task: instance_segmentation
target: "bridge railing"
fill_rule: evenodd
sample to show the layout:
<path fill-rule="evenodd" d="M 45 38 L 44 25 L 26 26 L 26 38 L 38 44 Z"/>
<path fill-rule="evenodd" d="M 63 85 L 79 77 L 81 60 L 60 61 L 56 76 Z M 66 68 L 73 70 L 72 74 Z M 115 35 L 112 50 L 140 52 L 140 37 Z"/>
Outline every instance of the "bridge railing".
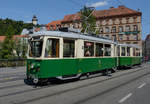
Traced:
<path fill-rule="evenodd" d="M 12 67 L 21 66 L 25 66 L 26 64 L 26 59 L 0 59 L 0 67 Z"/>

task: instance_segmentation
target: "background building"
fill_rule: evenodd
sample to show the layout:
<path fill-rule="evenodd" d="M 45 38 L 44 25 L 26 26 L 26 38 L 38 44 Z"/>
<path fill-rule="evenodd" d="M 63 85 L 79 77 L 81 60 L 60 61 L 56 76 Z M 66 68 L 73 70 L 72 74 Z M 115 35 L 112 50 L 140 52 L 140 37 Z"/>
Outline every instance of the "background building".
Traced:
<path fill-rule="evenodd" d="M 133 10 L 124 6 L 120 6 L 117 8 L 111 7 L 110 9 L 106 10 L 97 10 L 93 12 L 93 14 L 96 18 L 96 27 L 99 31 L 100 34 L 107 37 L 111 38 L 112 40 L 116 40 L 120 42 L 120 43 L 135 44 L 141 46 L 142 46 L 141 33 L 141 19 L 142 13 L 138 11 Z M 82 25 L 80 19 L 80 13 L 78 12 L 79 13 L 68 15 L 67 14 L 61 22 L 63 28 L 64 27 L 72 27 L 77 29 L 81 29 L 82 27 Z"/>
<path fill-rule="evenodd" d="M 61 26 L 61 20 L 56 20 L 58 21 L 53 21 L 49 23 L 46 25 L 48 31 L 49 30 L 58 30 Z"/>
<path fill-rule="evenodd" d="M 145 45 L 144 51 L 144 55 L 146 59 L 146 60 L 150 60 L 150 34 L 148 35 L 147 36 L 145 40 L 145 44 L 144 47 Z"/>

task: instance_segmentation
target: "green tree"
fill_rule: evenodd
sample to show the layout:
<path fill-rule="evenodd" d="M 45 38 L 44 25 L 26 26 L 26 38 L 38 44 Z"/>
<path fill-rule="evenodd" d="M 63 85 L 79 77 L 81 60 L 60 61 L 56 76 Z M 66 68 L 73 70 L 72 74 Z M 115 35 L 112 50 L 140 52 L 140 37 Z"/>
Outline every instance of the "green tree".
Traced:
<path fill-rule="evenodd" d="M 96 18 L 93 14 L 94 10 L 94 8 L 92 8 L 84 6 L 84 8 L 79 12 L 81 12 L 81 16 L 80 19 L 81 17 L 82 27 L 82 31 L 83 33 L 87 33 L 94 34 L 95 32 L 96 22 Z"/>
<path fill-rule="evenodd" d="M 5 59 L 10 59 L 14 57 L 13 49 L 14 45 L 13 35 L 11 34 L 15 34 L 11 31 L 13 30 L 12 26 L 9 26 L 8 29 L 8 34 L 7 34 L 5 39 L 3 43 L 2 44 L 0 54 L 0 58 Z"/>
<path fill-rule="evenodd" d="M 25 23 L 22 21 L 16 21 L 11 19 L 5 18 L 7 19 L 0 19 L 0 35 L 7 35 L 8 33 L 8 27 L 11 26 L 13 28 L 12 31 L 14 34 L 12 35 L 20 35 L 22 31 L 24 28 L 31 29 L 32 29 L 33 25 L 32 23 Z"/>
<path fill-rule="evenodd" d="M 27 49 L 28 47 L 27 40 L 24 38 L 17 38 L 15 42 L 14 49 L 16 53 L 18 59 L 19 58 L 26 58 Z"/>

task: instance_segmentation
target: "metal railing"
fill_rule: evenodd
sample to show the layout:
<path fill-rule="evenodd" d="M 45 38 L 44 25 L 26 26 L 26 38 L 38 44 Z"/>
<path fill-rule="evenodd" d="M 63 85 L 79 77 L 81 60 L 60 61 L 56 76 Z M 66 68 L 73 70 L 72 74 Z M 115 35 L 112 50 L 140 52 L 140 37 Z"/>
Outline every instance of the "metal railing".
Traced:
<path fill-rule="evenodd" d="M 26 59 L 0 59 L 0 67 L 12 67 L 21 66 L 25 66 L 26 64 Z"/>

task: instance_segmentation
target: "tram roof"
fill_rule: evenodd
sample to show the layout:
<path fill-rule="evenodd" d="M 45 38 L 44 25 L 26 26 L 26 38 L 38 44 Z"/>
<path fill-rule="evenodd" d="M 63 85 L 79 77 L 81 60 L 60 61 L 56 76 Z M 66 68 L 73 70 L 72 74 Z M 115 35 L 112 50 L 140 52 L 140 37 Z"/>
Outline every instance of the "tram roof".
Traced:
<path fill-rule="evenodd" d="M 108 39 L 104 39 L 100 37 L 95 37 L 90 35 L 86 35 L 78 33 L 68 32 L 54 31 L 38 31 L 40 32 L 35 32 L 32 34 L 29 35 L 32 36 L 46 36 L 61 37 L 70 38 L 77 39 L 81 39 L 93 41 L 101 42 L 108 43 L 117 44 L 117 43 L 113 41 Z"/>

